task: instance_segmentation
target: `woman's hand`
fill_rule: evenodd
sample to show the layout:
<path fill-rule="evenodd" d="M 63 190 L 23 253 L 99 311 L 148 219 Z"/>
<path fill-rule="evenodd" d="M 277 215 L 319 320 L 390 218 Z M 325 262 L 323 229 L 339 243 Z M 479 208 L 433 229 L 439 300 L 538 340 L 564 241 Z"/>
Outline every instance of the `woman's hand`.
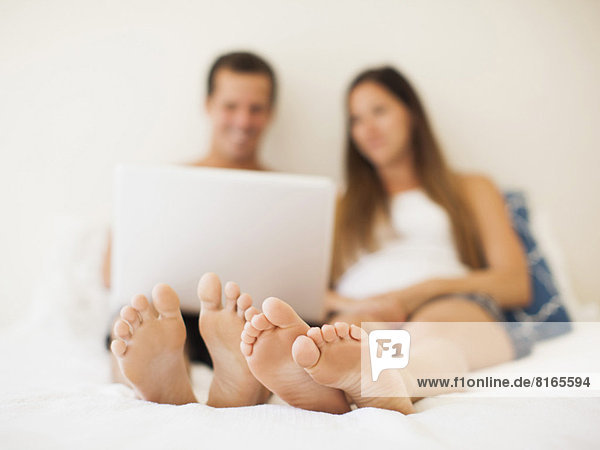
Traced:
<path fill-rule="evenodd" d="M 409 312 L 406 306 L 407 301 L 406 296 L 406 292 L 402 290 L 385 293 L 371 297 L 359 302 L 363 308 L 362 312 L 369 316 L 374 317 L 376 321 L 399 322 L 406 322 Z"/>
<path fill-rule="evenodd" d="M 393 317 L 404 317 L 400 319 L 384 319 L 388 321 L 404 321 L 417 309 L 425 302 L 443 292 L 443 280 L 434 279 L 430 279 L 400 290 L 393 291 L 372 297 L 365 300 L 381 309 L 383 313 L 389 314 Z"/>
<path fill-rule="evenodd" d="M 325 311 L 327 314 L 345 311 L 352 310 L 355 305 L 357 301 L 340 295 L 334 291 L 328 290 L 325 297 Z"/>
<path fill-rule="evenodd" d="M 325 299 L 325 303 L 326 319 L 328 323 L 343 322 L 360 326 L 361 321 L 376 321 L 365 308 L 361 301 L 345 297 L 344 297 L 333 291 L 327 291 Z"/>
<path fill-rule="evenodd" d="M 375 296 L 361 300 L 356 300 L 344 297 L 330 290 L 326 295 L 325 308 L 327 313 L 333 316 L 333 321 L 343 321 L 358 324 L 362 321 L 377 321 L 404 322 L 408 315 L 408 310 L 406 306 L 406 297 L 410 295 L 410 291 L 406 290 L 395 291 Z"/>

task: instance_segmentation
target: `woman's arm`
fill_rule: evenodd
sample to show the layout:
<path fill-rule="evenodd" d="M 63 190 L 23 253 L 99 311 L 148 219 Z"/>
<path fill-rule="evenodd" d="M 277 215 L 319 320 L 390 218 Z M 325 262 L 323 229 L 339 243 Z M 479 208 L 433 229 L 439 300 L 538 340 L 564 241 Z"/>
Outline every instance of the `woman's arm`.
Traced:
<path fill-rule="evenodd" d="M 468 276 L 452 280 L 437 280 L 438 288 L 452 292 L 481 292 L 491 295 L 503 308 L 522 307 L 526 306 L 530 303 L 531 295 L 531 288 L 526 255 L 518 236 L 513 228 L 503 195 L 488 178 L 481 176 L 464 176 L 462 180 L 466 197 L 472 210 L 479 233 L 487 266 L 484 270 L 473 271 Z"/>

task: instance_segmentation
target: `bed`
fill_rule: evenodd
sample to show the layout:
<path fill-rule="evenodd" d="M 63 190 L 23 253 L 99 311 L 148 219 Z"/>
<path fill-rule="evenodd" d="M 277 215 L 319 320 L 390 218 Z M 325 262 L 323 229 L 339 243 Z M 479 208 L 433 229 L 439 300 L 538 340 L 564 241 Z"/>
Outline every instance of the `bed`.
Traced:
<path fill-rule="evenodd" d="M 600 448 L 600 397 L 560 398 L 480 398 L 468 393 L 426 399 L 416 403 L 417 414 L 407 416 L 394 412 L 370 408 L 356 410 L 341 416 L 298 410 L 274 398 L 270 404 L 243 408 L 215 409 L 204 405 L 212 373 L 207 367 L 199 365 L 192 368 L 192 376 L 199 403 L 182 406 L 158 405 L 136 399 L 128 387 L 110 383 L 109 356 L 103 345 L 108 306 L 107 293 L 100 285 L 100 256 L 104 247 L 105 228 L 79 220 L 67 219 L 57 221 L 55 245 L 49 255 L 27 320 L 0 331 L 0 351 L 3 359 L 0 380 L 0 447 L 4 449 L 21 448 L 86 448 L 302 448 L 316 444 L 333 448 L 536 448 Z M 499 370 L 528 372 L 534 365 L 552 367 L 557 355 L 573 363 L 598 359 L 598 352 L 591 346 L 589 329 L 575 324 L 571 333 L 538 344 L 530 356 L 503 366 Z M 592 317 L 593 312 L 570 309 L 575 318 Z M 572 351 L 583 347 L 589 350 Z"/>

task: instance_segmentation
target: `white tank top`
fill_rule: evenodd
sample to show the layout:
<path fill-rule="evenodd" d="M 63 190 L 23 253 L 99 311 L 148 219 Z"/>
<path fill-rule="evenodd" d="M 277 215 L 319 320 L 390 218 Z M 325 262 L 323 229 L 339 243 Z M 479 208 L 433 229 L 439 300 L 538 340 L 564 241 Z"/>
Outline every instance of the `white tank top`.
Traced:
<path fill-rule="evenodd" d="M 378 251 L 362 255 L 340 278 L 336 289 L 339 294 L 351 298 L 360 299 L 394 290 L 398 290 L 428 279 L 438 277 L 455 277 L 467 274 L 468 268 L 461 263 L 454 245 L 449 217 L 443 208 L 433 201 L 419 188 L 393 195 L 390 207 L 392 226 L 395 236 L 384 241 Z"/>

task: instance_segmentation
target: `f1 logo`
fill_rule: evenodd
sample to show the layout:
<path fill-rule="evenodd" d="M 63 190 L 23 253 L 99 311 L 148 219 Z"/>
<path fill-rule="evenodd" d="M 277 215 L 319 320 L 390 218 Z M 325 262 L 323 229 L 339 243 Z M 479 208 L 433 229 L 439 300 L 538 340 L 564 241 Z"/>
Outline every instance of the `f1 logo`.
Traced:
<path fill-rule="evenodd" d="M 371 376 L 373 382 L 377 381 L 381 372 L 386 369 L 399 368 L 404 368 L 408 365 L 410 354 L 410 334 L 405 330 L 374 330 L 369 333 L 369 349 L 371 368 Z"/>

